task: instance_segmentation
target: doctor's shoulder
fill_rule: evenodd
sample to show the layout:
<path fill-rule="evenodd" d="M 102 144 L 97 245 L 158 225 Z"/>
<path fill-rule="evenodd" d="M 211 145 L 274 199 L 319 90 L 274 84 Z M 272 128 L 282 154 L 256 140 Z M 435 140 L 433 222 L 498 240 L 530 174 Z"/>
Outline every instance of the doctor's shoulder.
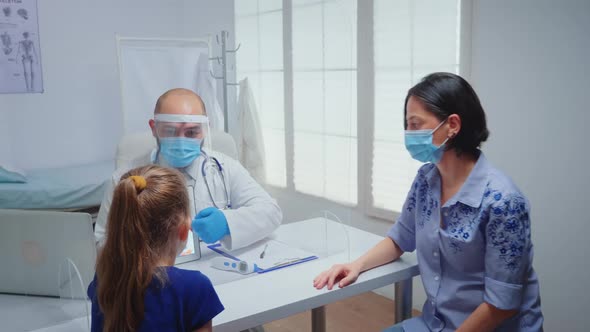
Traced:
<path fill-rule="evenodd" d="M 213 157 L 220 159 L 219 160 L 219 161 L 224 160 L 230 160 L 235 161 L 237 160 L 224 153 L 214 150 L 211 151 L 206 153 L 210 156 Z"/>
<path fill-rule="evenodd" d="M 241 165 L 238 160 L 235 159 L 221 152 L 217 151 L 212 151 L 208 153 L 209 157 L 217 159 L 223 168 L 226 166 L 231 167 L 236 164 L 237 164 Z"/>
<path fill-rule="evenodd" d="M 251 176 L 248 170 L 242 165 L 240 161 L 229 156 L 223 153 L 217 151 L 213 151 L 209 153 L 209 157 L 214 157 L 219 163 L 223 169 L 224 175 L 230 178 L 238 177 L 244 179 L 248 179 L 252 180 Z M 245 174 L 248 177 L 244 177 Z"/>

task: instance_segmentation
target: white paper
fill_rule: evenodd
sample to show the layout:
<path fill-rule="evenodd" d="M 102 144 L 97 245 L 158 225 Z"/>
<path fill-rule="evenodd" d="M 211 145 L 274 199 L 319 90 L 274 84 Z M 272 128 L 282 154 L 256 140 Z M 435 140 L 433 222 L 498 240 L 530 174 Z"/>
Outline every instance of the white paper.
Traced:
<path fill-rule="evenodd" d="M 39 32 L 38 23 L 37 0 L 0 0 L 0 93 L 43 93 L 42 69 L 41 65 Z"/>
<path fill-rule="evenodd" d="M 242 260 L 247 261 L 249 260 L 263 268 L 271 266 L 285 258 L 303 257 L 307 257 L 315 255 L 314 253 L 294 247 L 277 240 L 266 238 L 247 247 L 234 251 L 228 252 L 219 245 L 216 249 L 227 253 Z M 247 278 L 259 276 L 259 273 L 243 274 L 232 271 L 220 270 L 212 267 L 211 262 L 215 257 L 220 257 L 220 254 L 210 249 L 206 243 L 200 242 L 201 254 L 201 259 L 176 265 L 179 269 L 198 270 L 210 278 L 210 279 L 215 286 Z M 259 257 L 266 243 L 270 243 L 267 249 L 267 255 L 263 260 Z"/>
<path fill-rule="evenodd" d="M 288 245 L 282 242 L 275 240 L 267 240 L 252 245 L 245 248 L 229 252 L 227 253 L 243 261 L 256 264 L 260 269 L 268 269 L 281 264 L 293 263 L 298 260 L 306 258 L 314 255 L 313 253 L 297 248 Z M 218 250 L 226 252 L 222 247 L 217 247 Z M 264 257 L 260 257 L 264 250 Z"/>

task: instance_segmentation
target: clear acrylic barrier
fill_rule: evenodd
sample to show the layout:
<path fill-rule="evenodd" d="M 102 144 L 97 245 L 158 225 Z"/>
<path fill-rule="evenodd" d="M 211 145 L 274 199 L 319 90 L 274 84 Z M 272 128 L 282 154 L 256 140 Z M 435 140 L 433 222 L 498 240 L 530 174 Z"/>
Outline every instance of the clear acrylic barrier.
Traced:
<path fill-rule="evenodd" d="M 66 258 L 64 262 L 60 265 L 58 273 L 58 292 L 60 297 L 58 305 L 69 320 L 73 320 L 79 318 L 86 318 L 86 326 L 89 331 L 90 329 L 90 313 L 91 315 L 90 303 L 88 300 L 86 292 L 87 288 L 87 284 L 83 279 L 82 275 L 74 262 L 70 258 Z"/>
<path fill-rule="evenodd" d="M 1 251 L 0 255 L 5 265 L 0 274 L 0 319 L 3 323 L 3 330 L 33 330 L 64 325 L 69 325 L 72 321 L 76 321 L 75 331 L 88 330 L 90 309 L 86 294 L 87 287 L 94 274 L 96 255 L 91 216 L 86 213 L 46 211 L 11 210 L 0 210 L 0 220 L 2 224 L 0 235 Z"/>
<path fill-rule="evenodd" d="M 289 224 L 289 234 L 281 237 L 281 241 L 290 246 L 299 248 L 311 253 L 319 258 L 323 258 L 338 254 L 346 254 L 346 259 L 350 259 L 350 243 L 348 234 L 347 225 L 335 213 L 326 210 L 313 215 L 306 220 L 291 224 Z"/>

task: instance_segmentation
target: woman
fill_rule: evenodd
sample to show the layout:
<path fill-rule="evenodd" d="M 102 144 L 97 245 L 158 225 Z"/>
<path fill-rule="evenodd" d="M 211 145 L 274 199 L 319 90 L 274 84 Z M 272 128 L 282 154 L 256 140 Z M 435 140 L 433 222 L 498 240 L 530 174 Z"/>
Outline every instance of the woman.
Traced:
<path fill-rule="evenodd" d="M 541 331 L 543 320 L 541 311 L 538 280 L 532 265 L 533 256 L 528 201 L 512 181 L 488 162 L 479 147 L 488 137 L 485 114 L 476 93 L 464 79 L 451 73 L 433 73 L 409 90 L 405 103 L 405 145 L 412 157 L 425 164 L 419 170 L 397 221 L 388 232 L 388 237 L 355 261 L 333 267 L 314 278 L 314 287 L 332 289 L 334 284 L 343 287 L 355 281 L 361 272 L 397 259 L 404 253 L 416 250 L 422 279 L 428 299 L 423 307 L 422 315 L 391 327 L 386 331 Z"/>

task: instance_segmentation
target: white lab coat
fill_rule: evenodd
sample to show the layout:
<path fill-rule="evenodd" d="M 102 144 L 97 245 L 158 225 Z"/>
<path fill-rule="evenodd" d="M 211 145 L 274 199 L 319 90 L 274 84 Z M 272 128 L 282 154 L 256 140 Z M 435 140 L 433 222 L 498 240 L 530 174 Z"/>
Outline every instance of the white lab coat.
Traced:
<path fill-rule="evenodd" d="M 220 241 L 225 248 L 229 250 L 239 249 L 266 237 L 272 233 L 282 222 L 282 212 L 275 200 L 254 180 L 239 162 L 221 153 L 212 152 L 208 154 L 218 159 L 223 168 L 227 188 L 231 203 L 231 209 L 223 211 L 228 223 L 230 235 L 225 237 Z M 186 169 L 185 176 L 188 184 L 194 183 L 194 188 L 187 186 L 190 201 L 192 217 L 206 207 L 214 206 L 211 200 L 201 173 L 201 166 L 205 158 L 202 154 Z M 114 186 L 118 183 L 121 176 L 131 169 L 151 163 L 151 154 L 136 159 L 125 166 L 115 171 L 100 208 L 95 227 L 95 236 L 96 242 L 100 247 L 104 243 L 108 212 L 111 204 Z M 212 182 L 209 176 L 211 193 L 219 207 L 224 207 L 226 203 L 223 184 L 219 182 L 222 177 L 214 177 Z M 160 164 L 165 164 L 160 159 Z"/>
<path fill-rule="evenodd" d="M 240 161 L 249 172 L 253 178 L 262 183 L 266 183 L 265 158 L 265 151 L 261 127 L 253 94 L 247 78 L 240 81 L 240 93 L 238 103 L 239 111 L 238 118 L 240 126 L 240 138 L 238 141 L 238 148 Z"/>

